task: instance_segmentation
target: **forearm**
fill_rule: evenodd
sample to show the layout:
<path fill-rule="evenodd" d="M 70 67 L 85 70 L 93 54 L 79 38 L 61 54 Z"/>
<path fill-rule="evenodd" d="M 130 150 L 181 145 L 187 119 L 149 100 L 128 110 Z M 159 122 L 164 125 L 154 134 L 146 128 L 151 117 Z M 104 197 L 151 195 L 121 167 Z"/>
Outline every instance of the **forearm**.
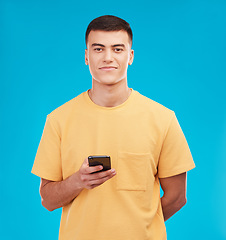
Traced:
<path fill-rule="evenodd" d="M 162 208 L 163 212 L 164 219 L 165 221 L 167 220 L 183 207 L 186 203 L 186 198 L 182 196 L 180 197 L 175 198 L 169 197 L 165 193 L 161 199 Z"/>
<path fill-rule="evenodd" d="M 41 180 L 40 193 L 42 200 L 42 205 L 50 211 L 65 206 L 75 199 L 80 193 L 84 189 L 92 189 L 102 184 L 116 175 L 115 169 L 106 170 L 108 171 L 98 172 L 104 168 L 101 165 L 89 167 L 88 159 L 86 158 L 78 172 L 76 172 L 72 175 L 63 181 L 55 182 L 44 179 Z"/>
<path fill-rule="evenodd" d="M 42 200 L 42 204 L 47 210 L 52 211 L 58 208 L 65 206 L 75 199 L 83 189 L 79 184 L 78 177 L 78 173 L 75 173 L 63 181 L 55 182 L 48 181 L 47 183 L 43 182 L 43 186 L 40 189 L 40 193 Z"/>

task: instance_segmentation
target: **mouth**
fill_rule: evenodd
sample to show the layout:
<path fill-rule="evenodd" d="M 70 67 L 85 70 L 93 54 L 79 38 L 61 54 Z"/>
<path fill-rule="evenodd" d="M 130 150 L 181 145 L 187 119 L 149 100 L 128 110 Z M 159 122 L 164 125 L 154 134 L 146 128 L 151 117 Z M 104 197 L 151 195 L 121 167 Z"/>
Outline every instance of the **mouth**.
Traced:
<path fill-rule="evenodd" d="M 105 67 L 101 67 L 98 69 L 105 71 L 110 71 L 118 69 L 116 68 L 118 67 L 110 66 L 103 66 Z"/>

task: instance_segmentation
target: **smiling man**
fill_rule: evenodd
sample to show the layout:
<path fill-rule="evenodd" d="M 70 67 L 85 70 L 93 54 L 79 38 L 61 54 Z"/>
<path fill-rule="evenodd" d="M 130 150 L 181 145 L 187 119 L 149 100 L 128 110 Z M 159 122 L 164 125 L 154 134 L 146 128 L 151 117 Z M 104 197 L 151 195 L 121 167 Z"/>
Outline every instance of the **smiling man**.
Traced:
<path fill-rule="evenodd" d="M 99 105 L 107 107 L 111 107 L 116 106 L 124 102 L 129 96 L 131 92 L 127 85 L 127 71 L 128 65 L 131 65 L 133 61 L 134 52 L 131 48 L 132 43 L 127 32 L 125 30 L 113 31 L 106 31 L 94 30 L 89 33 L 87 41 L 87 48 L 85 52 L 85 62 L 89 67 L 93 82 L 92 87 L 93 88 L 89 91 L 89 95 L 93 102 Z"/>
<path fill-rule="evenodd" d="M 43 206 L 51 211 L 63 207 L 59 239 L 66 240 L 166 240 L 165 221 L 178 211 L 186 202 L 186 172 L 190 170 L 195 166 L 185 138 L 173 111 L 145 97 L 127 86 L 127 67 L 133 63 L 134 53 L 131 47 L 133 35 L 129 24 L 124 20 L 114 16 L 107 15 L 94 19 L 89 25 L 86 32 L 86 39 L 85 62 L 89 67 L 92 78 L 92 88 L 76 97 L 55 110 L 48 115 L 32 171 L 41 178 L 40 193 Z M 106 155 L 111 157 L 111 169 L 103 171 L 103 165 L 90 166 L 88 160 L 89 155 Z M 160 184 L 164 193 L 160 199 Z"/>

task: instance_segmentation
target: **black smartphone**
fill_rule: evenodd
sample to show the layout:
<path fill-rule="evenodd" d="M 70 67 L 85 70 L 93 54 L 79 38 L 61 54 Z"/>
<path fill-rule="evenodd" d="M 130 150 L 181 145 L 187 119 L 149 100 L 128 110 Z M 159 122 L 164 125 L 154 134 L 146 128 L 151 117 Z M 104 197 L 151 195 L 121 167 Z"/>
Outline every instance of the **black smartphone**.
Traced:
<path fill-rule="evenodd" d="M 105 171 L 111 169 L 111 161 L 110 156 L 100 155 L 102 156 L 89 156 L 88 158 L 89 166 L 93 166 L 102 165 L 103 167 L 103 169 L 99 171 L 96 172 L 100 172 Z"/>

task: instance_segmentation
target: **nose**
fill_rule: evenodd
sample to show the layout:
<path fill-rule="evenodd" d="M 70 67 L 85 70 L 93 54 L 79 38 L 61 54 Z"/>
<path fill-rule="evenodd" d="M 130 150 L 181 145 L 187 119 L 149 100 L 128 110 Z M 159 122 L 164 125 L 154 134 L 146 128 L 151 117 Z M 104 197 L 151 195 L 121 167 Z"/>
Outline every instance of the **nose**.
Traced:
<path fill-rule="evenodd" d="M 112 52 L 110 49 L 106 49 L 105 51 L 104 58 L 104 62 L 109 63 L 111 63 L 113 61 L 113 57 Z"/>

